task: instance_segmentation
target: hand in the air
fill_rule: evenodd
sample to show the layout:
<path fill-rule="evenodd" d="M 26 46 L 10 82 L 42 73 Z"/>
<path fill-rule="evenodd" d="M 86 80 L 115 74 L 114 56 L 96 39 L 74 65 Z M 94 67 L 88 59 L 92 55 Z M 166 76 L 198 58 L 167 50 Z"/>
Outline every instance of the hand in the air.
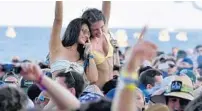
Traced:
<path fill-rule="evenodd" d="M 147 41 L 142 40 L 138 42 L 133 48 L 131 54 L 129 58 L 128 63 L 126 66 L 127 70 L 130 72 L 132 72 L 140 65 L 146 60 L 147 60 L 151 61 L 156 55 L 157 50 L 157 46 L 156 45 L 152 43 Z"/>
<path fill-rule="evenodd" d="M 31 63 L 23 63 L 20 65 L 22 69 L 21 74 L 25 79 L 30 80 L 37 82 L 38 82 L 41 75 L 42 75 L 42 71 L 38 65 Z"/>

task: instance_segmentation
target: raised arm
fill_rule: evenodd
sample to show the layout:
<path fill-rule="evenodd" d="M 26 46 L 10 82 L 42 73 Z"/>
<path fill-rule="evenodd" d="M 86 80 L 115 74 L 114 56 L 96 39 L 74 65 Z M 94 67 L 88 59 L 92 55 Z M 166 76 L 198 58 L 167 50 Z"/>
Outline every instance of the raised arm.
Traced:
<path fill-rule="evenodd" d="M 105 17 L 106 21 L 105 26 L 106 24 L 107 29 L 108 28 L 108 24 L 110 16 L 111 6 L 111 1 L 103 1 L 102 4 L 102 11 Z"/>
<path fill-rule="evenodd" d="M 80 107 L 80 103 L 78 99 L 66 89 L 61 86 L 61 85 L 42 74 L 42 71 L 39 66 L 31 63 L 25 63 L 21 64 L 21 66 L 22 69 L 21 74 L 25 79 L 35 81 L 42 89 L 46 90 L 49 95 L 50 95 L 54 102 L 60 110 L 68 110 L 66 109 L 74 110 L 79 108 Z"/>
<path fill-rule="evenodd" d="M 126 65 L 121 74 L 120 77 L 121 82 L 118 83 L 118 87 L 117 91 L 115 95 L 115 99 L 113 100 L 112 111 L 133 111 L 137 108 L 135 105 L 135 92 L 137 89 L 137 87 L 135 83 L 137 83 L 137 78 L 134 77 L 137 75 L 137 68 L 142 64 L 144 60 L 150 60 L 155 56 L 156 52 L 156 46 L 149 42 L 141 41 L 135 45 L 133 49 L 127 64 Z M 129 80 L 131 81 L 133 82 L 129 82 Z"/>
<path fill-rule="evenodd" d="M 52 63 L 52 59 L 56 56 L 57 53 L 58 55 L 58 51 L 60 51 L 63 46 L 62 45 L 60 37 L 62 27 L 63 15 L 63 2 L 61 1 L 56 1 L 55 10 L 55 16 L 53 25 L 52 30 L 51 37 L 49 45 L 50 55 L 50 60 Z"/>

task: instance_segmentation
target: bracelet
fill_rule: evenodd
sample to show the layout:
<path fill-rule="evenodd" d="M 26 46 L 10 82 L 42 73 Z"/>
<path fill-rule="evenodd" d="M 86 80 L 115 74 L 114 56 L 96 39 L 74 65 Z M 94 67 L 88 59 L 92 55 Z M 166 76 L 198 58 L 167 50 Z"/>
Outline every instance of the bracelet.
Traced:
<path fill-rule="evenodd" d="M 45 86 L 43 84 L 42 86 L 42 81 L 45 75 L 44 73 L 40 75 L 38 80 L 37 83 L 39 87 L 42 91 L 46 90 Z"/>
<path fill-rule="evenodd" d="M 127 85 L 130 84 L 138 85 L 138 80 L 130 78 L 127 78 L 120 75 L 119 79 L 120 77 L 120 81 L 121 79 L 124 83 L 125 84 Z"/>
<path fill-rule="evenodd" d="M 125 78 L 130 78 L 136 80 L 138 79 L 137 76 L 138 75 L 137 72 L 133 72 L 130 74 L 126 71 L 122 70 L 124 71 L 121 71 L 121 76 Z"/>
<path fill-rule="evenodd" d="M 88 57 L 88 59 L 94 59 L 94 56 L 91 54 L 89 54 Z"/>
<path fill-rule="evenodd" d="M 138 81 L 136 75 L 138 73 L 136 73 L 129 75 L 126 71 L 122 71 L 121 75 L 120 76 L 120 81 L 121 79 L 124 83 L 125 84 L 127 85 L 131 84 L 138 85 Z"/>
<path fill-rule="evenodd" d="M 129 85 L 125 85 L 124 88 L 129 89 L 131 91 L 135 91 L 137 89 L 136 85 L 132 84 L 127 84 Z"/>

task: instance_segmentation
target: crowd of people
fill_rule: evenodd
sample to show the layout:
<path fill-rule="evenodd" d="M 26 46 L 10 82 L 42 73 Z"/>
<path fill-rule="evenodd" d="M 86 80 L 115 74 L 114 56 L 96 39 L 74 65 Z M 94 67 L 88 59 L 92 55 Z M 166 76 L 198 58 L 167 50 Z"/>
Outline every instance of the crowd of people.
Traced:
<path fill-rule="evenodd" d="M 21 60 L 17 56 L 12 59 L 12 64 L 0 64 L 0 71 L 1 80 L 0 89 L 0 110 L 3 111 L 85 111 L 202 111 L 202 94 L 202 45 L 197 45 L 193 52 L 182 50 L 174 47 L 171 54 L 167 54 L 163 52 L 158 51 L 158 47 L 154 43 L 144 40 L 143 36 L 146 31 L 147 27 L 144 28 L 137 42 L 133 47 L 128 47 L 124 54 L 120 51 L 117 43 L 110 34 L 108 27 L 108 22 L 110 17 L 111 1 L 103 1 L 101 10 L 94 8 L 87 9 L 81 16 L 72 20 L 67 27 L 62 38 L 60 38 L 63 21 L 63 1 L 56 1 L 55 8 L 55 15 L 49 45 L 49 53 L 45 62 L 34 63 L 29 60 Z"/>

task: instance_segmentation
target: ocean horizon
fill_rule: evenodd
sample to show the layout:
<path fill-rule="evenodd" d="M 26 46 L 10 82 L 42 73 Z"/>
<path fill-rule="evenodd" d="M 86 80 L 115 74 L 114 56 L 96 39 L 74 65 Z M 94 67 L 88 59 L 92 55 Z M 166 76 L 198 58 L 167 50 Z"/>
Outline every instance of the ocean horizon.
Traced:
<path fill-rule="evenodd" d="M 15 27 L 16 37 L 14 38 L 10 38 L 6 36 L 6 32 L 8 27 L 0 27 L 0 45 L 1 43 L 0 52 L 0 62 L 6 63 L 10 61 L 13 56 L 18 56 L 22 59 L 41 60 L 41 61 L 45 60 L 46 56 L 47 55 L 49 51 L 48 46 L 50 38 L 51 28 L 52 27 Z M 154 42 L 159 48 L 159 51 L 163 51 L 167 53 L 171 52 L 172 47 L 178 47 L 181 49 L 185 50 L 190 48 L 194 48 L 196 45 L 201 44 L 202 40 L 202 30 L 200 29 L 183 29 L 171 32 L 169 32 L 170 37 L 170 41 L 168 42 L 163 42 L 158 39 L 159 35 L 159 32 L 163 29 L 148 29 L 147 33 L 145 34 L 144 39 L 150 41 Z M 133 28 L 113 28 L 109 30 L 113 33 L 116 33 L 117 30 L 121 29 L 126 31 L 128 38 L 128 44 L 131 46 L 138 40 L 134 38 L 134 34 L 135 32 L 139 32 L 143 29 Z M 176 37 L 180 30 L 180 32 L 182 31 L 187 33 L 188 41 L 179 41 Z M 63 31 L 61 35 L 63 35 L 65 28 L 63 28 Z"/>

